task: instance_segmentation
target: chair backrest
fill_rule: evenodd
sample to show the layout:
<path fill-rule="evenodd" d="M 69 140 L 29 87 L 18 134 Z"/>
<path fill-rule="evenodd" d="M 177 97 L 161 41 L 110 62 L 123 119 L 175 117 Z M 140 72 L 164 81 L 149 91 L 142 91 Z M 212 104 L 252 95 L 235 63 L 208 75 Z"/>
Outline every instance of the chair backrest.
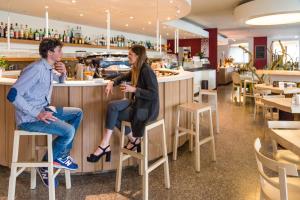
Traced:
<path fill-rule="evenodd" d="M 237 85 L 241 84 L 241 81 L 240 74 L 236 72 L 233 72 L 232 74 L 232 78 L 233 84 Z"/>
<path fill-rule="evenodd" d="M 280 191 L 280 199 L 283 200 L 288 200 L 287 180 L 287 176 L 298 176 L 297 167 L 295 164 L 283 163 L 279 162 L 267 157 L 260 152 L 261 148 L 261 143 L 259 138 L 258 137 L 255 141 L 254 146 L 256 159 L 258 167 L 258 169 L 260 177 L 260 183 L 262 191 L 264 192 L 264 183 L 265 185 L 267 181 L 267 183 Z M 264 167 L 278 173 L 279 177 L 278 176 L 278 180 L 270 177 L 265 173 L 264 168 Z"/>

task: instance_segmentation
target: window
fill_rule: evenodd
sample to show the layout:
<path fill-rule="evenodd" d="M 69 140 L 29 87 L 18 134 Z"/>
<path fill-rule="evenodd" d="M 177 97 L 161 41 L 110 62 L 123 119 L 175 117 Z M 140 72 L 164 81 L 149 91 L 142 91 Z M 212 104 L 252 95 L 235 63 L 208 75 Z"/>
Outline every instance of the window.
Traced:
<path fill-rule="evenodd" d="M 245 63 L 249 62 L 249 58 L 248 54 L 244 52 L 245 51 L 238 46 L 242 46 L 248 50 L 249 50 L 249 43 L 240 43 L 238 44 L 234 44 L 230 45 L 229 52 L 229 57 L 231 57 L 235 60 L 232 62 L 237 63 Z"/>
<path fill-rule="evenodd" d="M 299 61 L 299 40 L 290 40 L 288 41 L 281 41 L 282 44 L 286 50 L 288 57 L 287 55 L 285 60 L 284 58 L 284 63 L 292 59 L 293 62 L 298 61 Z M 277 55 L 282 55 L 282 51 L 280 45 L 278 41 L 277 41 L 273 43 L 273 53 L 275 53 Z"/>

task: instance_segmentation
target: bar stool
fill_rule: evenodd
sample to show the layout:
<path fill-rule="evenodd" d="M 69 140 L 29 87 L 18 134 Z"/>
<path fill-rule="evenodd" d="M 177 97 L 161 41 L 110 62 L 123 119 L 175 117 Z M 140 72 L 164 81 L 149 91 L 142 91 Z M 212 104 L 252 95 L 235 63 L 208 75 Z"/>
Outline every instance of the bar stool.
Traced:
<path fill-rule="evenodd" d="M 212 111 L 214 111 L 216 115 L 216 123 L 217 133 L 220 133 L 219 116 L 218 107 L 218 103 L 217 90 L 211 90 L 201 89 L 201 88 L 200 86 L 199 91 L 198 102 L 201 103 L 202 103 L 202 97 L 203 95 L 212 96 L 214 99 L 214 104 L 211 104 L 212 108 Z"/>
<path fill-rule="evenodd" d="M 165 126 L 164 119 L 162 119 L 157 121 L 148 123 L 145 128 L 144 136 L 141 140 L 141 154 L 124 148 L 125 128 L 127 126 L 131 126 L 130 122 L 122 121 L 121 130 L 121 139 L 120 146 L 119 163 L 117 169 L 116 183 L 115 188 L 116 192 L 120 191 L 121 184 L 122 170 L 123 161 L 127 160 L 128 158 L 133 157 L 140 160 L 139 170 L 139 174 L 143 176 L 143 200 L 148 200 L 148 188 L 149 186 L 148 181 L 149 173 L 155 169 L 159 166 L 163 164 L 164 166 L 164 179 L 166 188 L 170 188 L 169 168 L 167 150 L 166 139 Z M 163 157 L 158 160 L 154 163 L 148 167 L 148 132 L 152 129 L 159 126 L 163 126 L 162 137 L 162 143 Z"/>
<path fill-rule="evenodd" d="M 211 106 L 203 104 L 197 103 L 184 103 L 186 104 L 182 104 L 177 107 L 177 123 L 175 131 L 174 143 L 173 156 L 173 160 L 177 160 L 177 158 L 178 138 L 187 134 L 189 134 L 190 150 L 191 152 L 193 148 L 193 136 L 195 136 L 195 168 L 198 173 L 200 170 L 200 146 L 206 143 L 211 142 L 212 154 L 212 160 L 216 162 L 215 142 L 213 132 L 212 115 Z M 200 124 L 199 115 L 205 112 L 209 112 L 209 123 L 210 135 L 207 137 L 200 140 Z M 192 117 L 191 120 L 191 129 L 180 127 L 180 116 L 181 112 L 185 112 L 190 113 Z M 194 132 L 194 124 L 196 129 Z M 194 118 L 196 118 L 195 120 L 194 122 Z"/>
<path fill-rule="evenodd" d="M 48 182 L 49 196 L 49 200 L 55 200 L 55 183 L 54 181 L 56 176 L 60 173 L 61 169 L 57 169 L 54 174 L 53 166 L 53 162 L 52 139 L 52 134 L 33 132 L 23 131 L 19 130 L 15 130 L 14 134 L 13 151 L 11 167 L 11 172 L 9 180 L 8 200 L 14 200 L 15 198 L 16 178 L 27 168 L 31 168 L 31 184 L 30 188 L 35 190 L 36 186 L 36 168 L 41 167 L 48 167 Z M 32 162 L 18 162 L 19 144 L 20 136 L 32 136 Z M 47 149 L 48 153 L 48 162 L 36 162 L 36 151 L 42 149 Z M 47 136 L 47 146 L 35 146 L 35 136 Z M 64 170 L 65 172 L 66 188 L 69 189 L 71 188 L 71 184 L 70 171 L 68 170 Z M 19 171 L 18 168 L 22 168 Z"/>

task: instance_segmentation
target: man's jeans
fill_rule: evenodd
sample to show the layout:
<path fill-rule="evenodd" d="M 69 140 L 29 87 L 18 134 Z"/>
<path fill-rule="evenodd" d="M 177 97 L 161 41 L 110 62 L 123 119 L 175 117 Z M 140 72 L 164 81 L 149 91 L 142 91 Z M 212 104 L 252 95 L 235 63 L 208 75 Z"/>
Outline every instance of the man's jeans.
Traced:
<path fill-rule="evenodd" d="M 53 158 L 54 160 L 58 158 L 64 158 L 69 155 L 70 151 L 72 148 L 74 137 L 82 119 L 83 114 L 81 108 L 66 107 L 56 108 L 56 112 L 52 112 L 54 117 L 59 118 L 54 122 L 52 121 L 48 124 L 42 121 L 39 121 L 27 123 L 22 123 L 18 128 L 21 130 L 33 132 L 39 132 L 52 134 L 57 136 L 53 142 Z M 47 159 L 47 152 L 43 159 L 45 162 Z"/>

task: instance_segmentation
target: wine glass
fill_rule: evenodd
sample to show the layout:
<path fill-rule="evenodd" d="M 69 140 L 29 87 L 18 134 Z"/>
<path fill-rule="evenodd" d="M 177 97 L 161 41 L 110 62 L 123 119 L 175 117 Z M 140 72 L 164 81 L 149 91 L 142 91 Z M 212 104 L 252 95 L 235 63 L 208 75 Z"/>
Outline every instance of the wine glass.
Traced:
<path fill-rule="evenodd" d="M 122 81 L 121 86 L 126 87 L 127 84 L 128 86 L 128 82 L 124 81 Z M 126 100 L 127 99 L 126 94 L 126 92 L 123 92 L 123 100 Z"/>

